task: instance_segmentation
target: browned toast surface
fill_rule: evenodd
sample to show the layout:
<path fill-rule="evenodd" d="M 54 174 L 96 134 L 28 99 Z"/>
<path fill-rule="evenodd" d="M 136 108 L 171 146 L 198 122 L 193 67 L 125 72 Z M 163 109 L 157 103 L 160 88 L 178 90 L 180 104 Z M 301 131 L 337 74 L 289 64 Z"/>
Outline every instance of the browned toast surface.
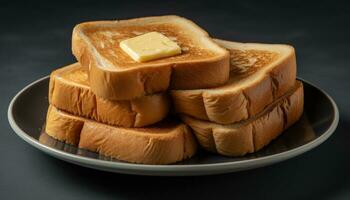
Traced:
<path fill-rule="evenodd" d="M 81 65 L 89 69 L 90 87 L 95 94 L 106 99 L 115 100 L 128 100 L 142 96 L 166 91 L 171 88 L 174 89 L 195 89 L 213 87 L 221 85 L 228 81 L 229 73 L 229 52 L 214 42 L 205 31 L 191 21 L 178 16 L 157 16 L 125 20 L 113 21 L 105 21 L 87 22 L 79 24 L 73 29 L 72 44 L 72 49 L 73 53 Z M 149 32 L 160 32 L 178 44 L 182 50 L 182 53 L 174 56 L 146 62 L 136 62 L 125 53 L 120 47 L 120 42 L 125 39 Z"/>
<path fill-rule="evenodd" d="M 283 95 L 294 86 L 296 78 L 296 62 L 294 49 L 290 46 L 286 45 L 243 43 L 232 42 L 220 40 L 215 40 L 221 45 L 230 51 L 230 66 L 231 70 L 229 80 L 225 85 L 212 88 L 189 90 L 172 90 L 171 94 L 174 104 L 176 112 L 188 115 L 199 119 L 206 120 L 222 124 L 230 124 L 253 116 L 262 110 L 276 99 Z"/>
<path fill-rule="evenodd" d="M 192 39 L 192 38 L 182 33 L 183 31 L 179 25 L 162 23 L 163 24 L 149 24 L 134 26 L 136 25 L 114 26 L 108 26 L 108 25 L 101 27 L 100 25 L 96 27 L 93 26 L 86 29 L 84 33 L 98 52 L 111 62 L 115 66 L 122 68 L 130 68 L 144 65 L 183 61 L 190 60 L 206 59 L 217 55 L 217 52 L 199 46 Z M 120 48 L 119 43 L 124 40 L 130 38 L 150 32 L 155 32 L 153 31 L 159 32 L 173 40 L 181 47 L 182 53 L 178 55 L 166 58 L 150 61 L 143 64 L 135 61 Z"/>

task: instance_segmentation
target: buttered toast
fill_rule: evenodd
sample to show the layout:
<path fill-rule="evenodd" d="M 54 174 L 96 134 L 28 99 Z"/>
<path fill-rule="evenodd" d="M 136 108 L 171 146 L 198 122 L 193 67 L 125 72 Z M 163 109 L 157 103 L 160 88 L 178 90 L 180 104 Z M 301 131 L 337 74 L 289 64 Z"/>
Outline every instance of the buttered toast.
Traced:
<path fill-rule="evenodd" d="M 189 128 L 184 124 L 175 120 L 165 120 L 153 126 L 145 128 L 124 128 L 111 126 L 69 114 L 50 105 L 47 115 L 45 131 L 50 136 L 66 143 L 76 145 L 81 148 L 100 153 L 123 161 L 146 164 L 168 164 L 177 162 L 193 156 L 197 148 L 196 142 Z"/>
<path fill-rule="evenodd" d="M 88 80 L 88 69 L 81 66 L 78 62 L 64 67 L 63 67 L 51 73 L 49 91 L 49 103 L 59 109 L 75 115 L 95 120 L 99 122 L 117 126 L 128 127 L 141 127 L 161 121 L 168 113 L 170 106 L 170 101 L 168 96 L 166 93 L 162 93 L 145 96 L 130 100 L 115 101 L 104 99 L 95 95 L 90 88 L 90 84 Z"/>
<path fill-rule="evenodd" d="M 231 68 L 229 81 L 225 85 L 213 88 L 206 89 L 186 90 L 172 90 L 171 94 L 174 104 L 174 108 L 177 113 L 185 114 L 202 120 L 206 120 L 222 124 L 229 124 L 244 120 L 254 116 L 275 100 L 284 94 L 294 86 L 296 78 L 296 61 L 294 48 L 288 45 L 245 43 L 232 42 L 221 40 L 215 40 L 218 44 L 227 49 L 230 53 L 230 68 Z"/>
<path fill-rule="evenodd" d="M 278 136 L 286 129 L 296 122 L 301 116 L 303 112 L 304 97 L 303 86 L 301 82 L 297 81 L 294 87 L 284 95 L 271 104 L 262 111 L 250 119 L 227 125 L 223 125 L 206 121 L 200 120 L 187 116 L 183 115 L 182 120 L 191 127 L 196 136 L 199 143 L 206 150 L 228 156 L 240 156 L 260 150 Z"/>
<path fill-rule="evenodd" d="M 211 38 L 207 32 L 191 21 L 180 16 L 169 15 L 112 21 L 96 21 L 80 23 L 74 27 L 72 35 L 72 52 L 78 62 L 56 70 L 50 75 L 49 104 L 44 134 L 41 140 L 45 142 L 49 136 L 66 143 L 126 162 L 146 164 L 172 164 L 191 157 L 196 153 L 198 143 L 206 150 L 227 156 L 240 156 L 260 150 L 298 120 L 302 116 L 304 100 L 302 83 L 296 80 L 296 58 L 294 48 L 288 45 L 232 42 Z M 173 115 L 169 116 L 169 109 L 174 110 Z"/>
<path fill-rule="evenodd" d="M 223 84 L 229 79 L 229 52 L 215 43 L 209 38 L 208 33 L 203 30 L 191 21 L 178 16 L 160 16 L 158 17 L 149 17 L 126 20 L 112 21 L 104 21 L 88 22 L 79 24 L 73 29 L 72 44 L 72 49 L 73 53 L 79 62 L 85 67 L 89 69 L 90 87 L 95 94 L 106 99 L 115 100 L 128 100 L 142 96 L 166 91 L 168 88 L 177 89 L 189 89 L 208 88 L 218 86 Z M 182 53 L 171 57 L 145 62 L 137 62 L 130 57 L 120 48 L 119 43 L 123 40 L 147 33 L 149 32 L 157 32 L 161 33 L 175 42 L 181 47 Z"/>

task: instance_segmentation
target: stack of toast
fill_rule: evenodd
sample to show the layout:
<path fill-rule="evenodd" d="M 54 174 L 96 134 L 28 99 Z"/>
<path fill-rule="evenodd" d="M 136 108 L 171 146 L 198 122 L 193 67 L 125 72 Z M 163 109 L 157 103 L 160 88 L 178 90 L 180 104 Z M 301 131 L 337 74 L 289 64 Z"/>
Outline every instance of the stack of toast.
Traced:
<path fill-rule="evenodd" d="M 191 21 L 177 16 L 158 16 L 116 21 L 101 21 L 81 23 L 74 28 L 72 38 L 72 51 L 78 62 L 56 70 L 50 75 L 49 102 L 45 132 L 52 137 L 73 145 L 127 162 L 147 164 L 170 164 L 195 156 L 198 146 L 206 150 L 227 156 L 239 156 L 258 151 L 269 143 L 300 118 L 303 111 L 303 84 L 296 80 L 296 61 L 293 47 L 286 45 L 260 44 L 232 42 L 210 38 L 209 34 Z M 141 49 L 148 52 L 139 58 L 157 58 L 145 61 L 136 60 L 125 51 L 120 44 L 126 40 L 154 32 L 159 33 L 178 45 L 181 53 L 169 56 L 170 51 L 149 51 L 148 46 L 157 39 L 149 38 L 142 42 Z M 167 42 L 155 41 L 161 45 L 170 46 Z"/>

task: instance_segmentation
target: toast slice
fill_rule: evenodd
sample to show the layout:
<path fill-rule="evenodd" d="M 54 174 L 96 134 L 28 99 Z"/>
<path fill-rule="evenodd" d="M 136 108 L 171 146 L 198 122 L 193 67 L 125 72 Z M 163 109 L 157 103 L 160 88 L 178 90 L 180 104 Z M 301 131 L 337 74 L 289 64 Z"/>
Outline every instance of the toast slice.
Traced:
<path fill-rule="evenodd" d="M 206 120 L 222 124 L 229 124 L 250 118 L 260 112 L 268 105 L 281 96 L 294 86 L 296 78 L 296 61 L 294 48 L 287 45 L 266 44 L 244 43 L 231 42 L 222 40 L 214 40 L 220 45 L 226 48 L 230 51 L 231 66 L 230 79 L 225 85 L 219 87 L 208 89 L 186 90 L 172 90 L 171 94 L 176 112 L 188 115 L 202 120 Z"/>
<path fill-rule="evenodd" d="M 199 143 L 204 149 L 224 155 L 229 156 L 242 156 L 248 153 L 256 152 L 268 144 L 299 119 L 303 112 L 304 96 L 302 83 L 298 81 L 293 88 L 293 89 L 270 105 L 257 115 L 247 120 L 232 124 L 227 125 L 223 125 L 197 119 L 183 115 L 182 120 L 191 127 L 196 136 Z"/>
<path fill-rule="evenodd" d="M 223 84 L 228 81 L 229 73 L 229 52 L 215 43 L 209 38 L 208 33 L 203 30 L 190 20 L 177 16 L 158 16 L 116 21 L 100 21 L 81 23 L 74 27 L 72 38 L 72 49 L 73 53 L 79 62 L 85 67 L 89 68 L 89 73 L 92 92 L 106 99 L 117 100 L 127 100 L 146 95 L 165 91 L 169 88 L 176 89 L 191 89 L 215 87 Z M 122 51 L 119 45 L 120 41 L 153 31 L 159 32 L 176 42 L 182 49 L 182 53 L 178 55 L 166 58 L 140 63 L 135 61 Z"/>
<path fill-rule="evenodd" d="M 168 95 L 165 93 L 156 94 L 142 97 L 131 100 L 116 101 L 108 100 L 98 97 L 91 91 L 88 79 L 88 73 L 86 68 L 82 67 L 79 63 L 75 63 L 52 72 L 50 77 L 49 102 L 57 108 L 73 114 L 98 121 L 104 123 L 117 126 L 128 127 L 141 127 L 158 122 L 165 118 L 169 110 L 170 102 Z"/>
<path fill-rule="evenodd" d="M 177 162 L 189 158 L 195 154 L 197 145 L 195 139 L 187 125 L 180 122 L 168 120 L 159 123 L 153 126 L 145 128 L 124 128 L 111 126 L 76 116 L 67 113 L 59 110 L 51 105 L 48 110 L 46 122 L 45 132 L 52 137 L 70 144 L 76 145 L 81 148 L 96 152 L 119 160 L 136 163 L 149 164 L 168 164 Z"/>

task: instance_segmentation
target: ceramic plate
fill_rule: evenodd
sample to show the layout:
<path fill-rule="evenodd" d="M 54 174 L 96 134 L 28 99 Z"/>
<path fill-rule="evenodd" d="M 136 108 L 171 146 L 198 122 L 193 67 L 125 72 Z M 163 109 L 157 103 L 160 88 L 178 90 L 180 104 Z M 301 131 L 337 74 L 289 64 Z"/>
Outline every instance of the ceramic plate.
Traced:
<path fill-rule="evenodd" d="M 319 145 L 326 140 L 335 130 L 338 124 L 339 116 L 337 106 L 330 96 L 320 89 L 303 80 L 305 93 L 305 106 L 304 113 L 300 121 L 287 130 L 278 138 L 259 152 L 242 157 L 226 157 L 201 151 L 191 159 L 171 165 L 154 165 L 134 164 L 123 162 L 113 159 L 69 145 L 65 144 L 50 137 L 41 131 L 45 122 L 45 118 L 48 105 L 48 94 L 49 77 L 47 76 L 36 81 L 27 86 L 23 89 L 14 97 L 9 106 L 8 113 L 9 123 L 17 135 L 31 145 L 50 155 L 63 160 L 86 167 L 113 172 L 129 174 L 165 176 L 176 176 L 203 175 L 225 173 L 251 169 L 264 166 L 283 161 L 304 153 Z"/>

